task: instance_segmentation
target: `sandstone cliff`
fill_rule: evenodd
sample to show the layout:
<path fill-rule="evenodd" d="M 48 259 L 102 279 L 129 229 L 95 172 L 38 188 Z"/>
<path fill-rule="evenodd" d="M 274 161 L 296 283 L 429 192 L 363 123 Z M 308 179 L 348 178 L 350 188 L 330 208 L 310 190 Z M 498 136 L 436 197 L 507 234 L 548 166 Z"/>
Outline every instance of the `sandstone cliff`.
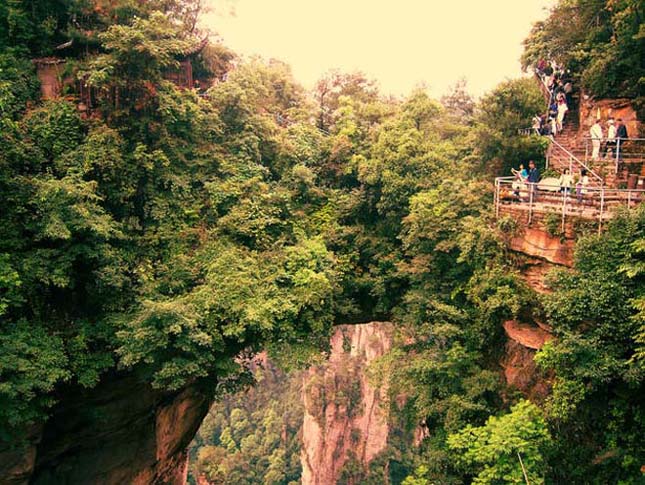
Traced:
<path fill-rule="evenodd" d="M 305 413 L 303 425 L 303 446 L 301 454 L 303 485 L 331 485 L 338 480 L 346 463 L 351 460 L 364 467 L 378 454 L 385 449 L 389 431 L 385 401 L 388 390 L 376 388 L 369 383 L 364 371 L 369 363 L 389 350 L 391 346 L 392 325 L 387 323 L 374 322 L 369 324 L 345 325 L 337 328 L 331 340 L 331 353 L 328 363 L 310 369 L 305 378 L 303 394 Z"/>
<path fill-rule="evenodd" d="M 104 379 L 99 386 L 91 390 L 69 389 L 55 409 L 52 416 L 43 427 L 33 428 L 26 437 L 27 447 L 14 450 L 0 450 L 0 483 L 13 484 L 168 484 L 185 484 L 187 458 L 185 450 L 207 412 L 209 403 L 205 395 L 195 389 L 189 388 L 175 394 L 161 394 L 131 375 L 120 375 Z"/>

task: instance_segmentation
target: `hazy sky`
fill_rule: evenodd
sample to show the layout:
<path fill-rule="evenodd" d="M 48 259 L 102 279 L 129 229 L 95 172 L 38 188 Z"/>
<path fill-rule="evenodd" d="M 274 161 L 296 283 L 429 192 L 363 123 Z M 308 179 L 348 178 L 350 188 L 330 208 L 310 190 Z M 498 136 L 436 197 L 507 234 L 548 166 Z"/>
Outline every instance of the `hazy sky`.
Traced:
<path fill-rule="evenodd" d="M 522 41 L 528 33 L 533 22 L 545 18 L 554 0 L 274 0 L 208 0 L 214 9 L 203 17 L 203 23 L 220 34 L 225 45 L 244 55 L 258 54 L 264 57 L 281 59 L 291 65 L 295 78 L 309 88 L 329 69 L 334 68 L 349 72 L 358 70 L 377 80 L 383 93 L 406 94 L 417 84 L 426 83 L 433 95 L 440 96 L 460 77 L 467 77 L 470 92 L 478 97 L 505 78 L 521 76 L 519 60 L 522 50 Z"/>

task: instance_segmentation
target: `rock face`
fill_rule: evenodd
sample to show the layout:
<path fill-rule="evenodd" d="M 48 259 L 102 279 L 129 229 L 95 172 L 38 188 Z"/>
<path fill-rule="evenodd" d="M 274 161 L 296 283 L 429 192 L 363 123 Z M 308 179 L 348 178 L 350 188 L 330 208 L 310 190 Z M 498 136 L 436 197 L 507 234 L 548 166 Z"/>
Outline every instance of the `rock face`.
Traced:
<path fill-rule="evenodd" d="M 551 270 L 558 266 L 545 260 L 537 258 L 527 258 L 526 260 L 520 269 L 523 277 L 527 284 L 537 292 L 541 294 L 546 294 L 551 292 L 551 290 L 546 284 L 546 278 Z"/>
<path fill-rule="evenodd" d="M 559 237 L 550 236 L 543 228 L 531 228 L 527 227 L 519 234 L 511 240 L 511 249 L 524 254 L 542 259 L 552 263 L 560 265 L 571 266 L 573 262 L 573 255 L 574 241 L 569 239 L 561 241 Z"/>
<path fill-rule="evenodd" d="M 532 324 L 522 323 L 515 320 L 510 320 L 503 323 L 504 329 L 508 338 L 505 348 L 505 352 L 501 364 L 507 384 L 519 390 L 530 399 L 540 400 L 548 395 L 550 384 L 538 372 L 534 360 L 535 353 L 548 341 L 553 338 L 549 332 L 540 326 Z"/>
<path fill-rule="evenodd" d="M 638 114 L 634 108 L 630 99 L 596 99 L 584 96 L 580 103 L 579 115 L 580 137 L 585 137 L 589 136 L 589 130 L 597 118 L 606 120 L 610 117 L 616 119 L 621 118 L 627 128 L 629 137 L 635 138 L 641 136 L 641 124 L 638 118 Z"/>
<path fill-rule="evenodd" d="M 386 389 L 372 387 L 365 374 L 365 369 L 370 362 L 386 353 L 391 347 L 392 325 L 387 323 L 374 322 L 366 324 L 338 326 L 331 340 L 331 352 L 328 363 L 310 369 L 305 378 L 303 394 L 305 413 L 303 425 L 303 446 L 301 454 L 303 485 L 332 485 L 341 477 L 343 466 L 350 460 L 364 467 L 386 447 L 389 430 L 387 419 Z"/>
<path fill-rule="evenodd" d="M 197 430 L 208 409 L 209 402 L 205 395 L 195 389 L 188 388 L 178 393 L 170 395 L 157 392 L 131 375 L 106 378 L 99 386 L 90 390 L 71 389 L 64 397 L 40 432 L 30 437 L 31 446 L 15 454 L 24 460 L 11 462 L 10 455 L 0 453 L 0 483 L 27 484 L 184 484 L 186 479 L 187 459 L 185 449 Z"/>

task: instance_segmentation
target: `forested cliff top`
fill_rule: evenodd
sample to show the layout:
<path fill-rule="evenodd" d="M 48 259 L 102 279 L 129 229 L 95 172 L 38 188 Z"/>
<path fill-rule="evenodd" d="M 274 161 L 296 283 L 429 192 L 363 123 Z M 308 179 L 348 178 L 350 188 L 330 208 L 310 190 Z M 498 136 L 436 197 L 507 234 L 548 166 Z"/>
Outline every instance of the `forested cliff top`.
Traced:
<path fill-rule="evenodd" d="M 532 483 L 639 483 L 645 466 L 643 401 L 645 209 L 620 211 L 600 235 L 594 226 L 579 229 L 574 268 L 557 268 L 550 277 L 550 293 L 538 295 L 520 275 L 521 255 L 508 249 L 518 222 L 494 217 L 492 180 L 529 159 L 543 167 L 547 138 L 517 136 L 546 105 L 535 78 L 507 80 L 476 102 L 462 81 L 438 101 L 419 88 L 401 100 L 380 94 L 376 83 L 359 73 L 328 73 L 311 93 L 302 88 L 284 62 L 239 58 L 221 43 L 206 43 L 198 26 L 199 0 L 38 0 L 2 2 L 0 11 L 0 449 L 23 447 L 25 428 L 40 423 L 75 390 L 99 389 L 106 378 L 131 374 L 160 392 L 172 394 L 191 386 L 223 393 L 250 380 L 240 358 L 266 349 L 285 368 L 301 367 L 320 358 L 335 324 L 388 318 L 398 330 L 392 350 L 379 360 L 374 372 L 391 375 L 390 393 L 408 397 L 399 414 L 402 429 L 422 423 L 433 432 L 415 452 L 406 449 L 407 485 L 438 483 L 522 483 L 518 451 Z M 636 0 L 562 0 L 527 39 L 524 61 L 528 68 L 544 57 L 569 66 L 578 86 L 597 97 L 628 97 L 639 110 L 643 99 L 643 3 Z M 504 341 L 503 322 L 513 319 L 546 322 L 556 337 L 536 354 L 536 364 L 553 388 L 548 396 L 530 401 L 504 385 L 498 364 Z M 60 92 L 43 100 L 36 59 L 60 62 Z"/>

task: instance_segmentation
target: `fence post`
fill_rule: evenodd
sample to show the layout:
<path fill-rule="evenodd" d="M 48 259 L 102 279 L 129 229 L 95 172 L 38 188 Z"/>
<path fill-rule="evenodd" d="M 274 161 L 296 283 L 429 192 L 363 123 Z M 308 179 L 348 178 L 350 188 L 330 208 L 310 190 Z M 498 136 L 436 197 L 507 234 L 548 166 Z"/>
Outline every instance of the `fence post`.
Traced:
<path fill-rule="evenodd" d="M 567 192 L 568 188 L 564 188 L 562 194 L 563 203 L 562 204 L 562 227 L 561 227 L 563 238 L 565 235 L 565 228 L 566 206 L 568 197 L 568 193 Z"/>
<path fill-rule="evenodd" d="M 534 197 L 535 183 L 529 183 L 529 208 L 528 225 L 530 225 L 532 221 L 533 200 Z"/>
<path fill-rule="evenodd" d="M 604 192 L 605 190 L 603 185 L 601 188 L 600 213 L 599 214 L 599 222 L 598 233 L 601 234 L 603 217 L 604 203 Z"/>
<path fill-rule="evenodd" d="M 496 179 L 495 182 L 495 215 L 496 219 L 499 218 L 499 213 L 500 193 L 499 195 L 500 187 L 500 181 Z"/>
<path fill-rule="evenodd" d="M 620 142 L 620 138 L 616 140 L 615 155 L 614 153 L 615 159 L 615 173 L 618 174 L 619 168 L 619 157 L 618 155 L 619 149 L 618 147 Z"/>
<path fill-rule="evenodd" d="M 549 164 L 550 154 L 552 150 L 552 144 L 549 144 L 549 145 L 546 151 L 545 162 L 545 169 L 546 171 L 549 167 Z"/>
<path fill-rule="evenodd" d="M 630 190 L 628 190 L 628 199 L 627 208 L 630 209 L 631 209 L 631 195 L 632 191 Z"/>
<path fill-rule="evenodd" d="M 588 149 L 589 151 L 589 140 L 587 139 L 585 139 L 585 162 L 588 162 L 589 158 Z"/>
<path fill-rule="evenodd" d="M 621 138 L 617 138 L 616 151 L 615 157 L 616 163 L 615 161 L 616 167 L 616 174 L 618 171 L 618 165 L 620 157 Z"/>

